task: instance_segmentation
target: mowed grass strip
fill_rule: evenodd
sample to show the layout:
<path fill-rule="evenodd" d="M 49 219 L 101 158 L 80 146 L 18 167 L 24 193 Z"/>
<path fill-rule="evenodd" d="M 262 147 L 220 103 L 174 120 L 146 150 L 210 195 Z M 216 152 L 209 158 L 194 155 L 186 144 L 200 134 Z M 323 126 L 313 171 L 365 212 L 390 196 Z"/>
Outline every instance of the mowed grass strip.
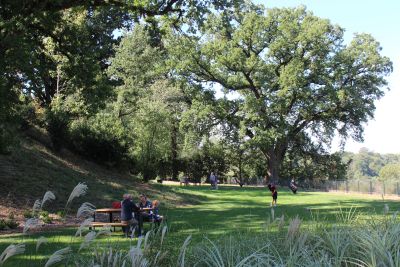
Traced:
<path fill-rule="evenodd" d="M 202 241 L 205 236 L 213 240 L 230 235 L 246 234 L 251 235 L 257 235 L 274 229 L 266 229 L 273 216 L 277 218 L 283 216 L 286 221 L 297 216 L 302 220 L 302 227 L 311 226 L 317 219 L 321 227 L 328 227 L 334 224 L 343 224 L 348 216 L 353 220 L 358 220 L 362 221 L 383 216 L 384 205 L 388 204 L 390 212 L 400 211 L 400 202 L 395 200 L 385 200 L 377 196 L 345 194 L 336 194 L 321 192 L 301 192 L 294 194 L 285 188 L 279 188 L 278 205 L 274 207 L 272 216 L 270 204 L 272 197 L 267 188 L 253 187 L 241 188 L 233 186 L 220 186 L 218 190 L 212 190 L 207 186 L 191 186 L 183 187 L 168 185 L 154 185 L 158 190 L 173 193 L 183 199 L 179 199 L 179 203 L 189 203 L 184 205 L 175 206 L 171 203 L 163 203 L 160 213 L 166 216 L 169 232 L 164 245 L 169 251 L 171 258 L 179 253 L 180 246 L 188 236 L 192 235 L 191 246 Z M 68 228 L 59 230 L 28 235 L 17 234 L 0 237 L 0 251 L 4 250 L 9 244 L 23 242 L 27 244 L 27 253 L 16 257 L 7 262 L 5 266 L 43 266 L 48 257 L 57 250 L 70 245 L 75 253 L 83 240 L 83 237 L 74 237 L 76 229 Z M 130 245 L 134 245 L 137 239 L 130 240 L 122 237 L 122 233 L 118 231 L 107 237 L 100 237 L 90 246 L 111 246 L 127 250 Z M 48 243 L 41 246 L 36 253 L 36 240 L 41 236 L 48 238 Z M 89 249 L 83 249 L 81 254 L 90 253 Z M 150 225 L 146 224 L 145 228 L 149 229 Z"/>

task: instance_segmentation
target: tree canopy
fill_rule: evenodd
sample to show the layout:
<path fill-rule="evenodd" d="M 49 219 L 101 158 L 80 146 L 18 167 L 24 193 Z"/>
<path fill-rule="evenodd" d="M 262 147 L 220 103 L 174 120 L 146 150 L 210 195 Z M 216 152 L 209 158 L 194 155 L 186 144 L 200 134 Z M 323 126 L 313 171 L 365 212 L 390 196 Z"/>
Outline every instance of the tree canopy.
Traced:
<path fill-rule="evenodd" d="M 362 141 L 363 123 L 372 118 L 375 108 L 374 101 L 383 96 L 383 88 L 387 83 L 385 78 L 392 70 L 392 64 L 388 58 L 381 55 L 379 43 L 368 34 L 357 34 L 348 45 L 344 44 L 343 37 L 344 30 L 325 19 L 318 18 L 303 7 L 264 10 L 251 4 L 247 9 L 242 9 L 230 14 L 223 13 L 210 17 L 205 26 L 201 28 L 200 34 L 193 35 L 177 34 L 171 46 L 178 61 L 177 69 L 190 80 L 199 84 L 214 83 L 220 84 L 225 92 L 233 91 L 240 94 L 236 101 L 240 107 L 234 115 L 240 122 L 243 139 L 248 137 L 248 142 L 257 147 L 264 155 L 268 165 L 268 174 L 273 179 L 278 179 L 280 167 L 287 152 L 313 152 L 324 153 L 336 131 L 344 138 L 350 137 Z"/>
<path fill-rule="evenodd" d="M 196 181 L 212 170 L 230 175 L 242 184 L 251 177 L 268 175 L 272 179 L 291 176 L 313 177 L 335 179 L 344 175 L 345 165 L 338 154 L 329 154 L 328 150 L 331 139 L 338 132 L 344 139 L 351 138 L 362 141 L 363 123 L 373 117 L 376 101 L 385 94 L 386 77 L 393 69 L 389 59 L 381 55 L 379 43 L 368 34 L 357 34 L 349 44 L 343 41 L 344 30 L 328 20 L 317 17 L 303 7 L 265 10 L 263 7 L 244 0 L 233 0 L 79 1 L 42 1 L 1 1 L 0 10 L 0 137 L 0 153 L 5 153 L 16 133 L 33 126 L 45 128 L 50 135 L 53 149 L 65 147 L 98 162 L 112 166 L 123 166 L 147 180 L 157 176 L 177 178 L 183 172 Z"/>

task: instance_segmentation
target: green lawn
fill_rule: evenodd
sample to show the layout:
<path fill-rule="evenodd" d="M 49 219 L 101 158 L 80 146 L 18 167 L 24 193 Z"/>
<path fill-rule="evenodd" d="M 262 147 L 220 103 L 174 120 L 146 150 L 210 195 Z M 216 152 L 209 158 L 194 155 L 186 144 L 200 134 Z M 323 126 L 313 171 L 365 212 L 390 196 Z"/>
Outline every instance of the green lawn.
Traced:
<path fill-rule="evenodd" d="M 242 233 L 255 236 L 265 231 L 271 218 L 271 209 L 269 204 L 271 200 L 271 193 L 265 188 L 245 188 L 221 186 L 219 190 L 210 190 L 208 186 L 198 187 L 194 186 L 182 187 L 175 186 L 155 185 L 159 191 L 179 197 L 179 203 L 191 203 L 173 207 L 173 201 L 162 207 L 161 213 L 167 216 L 168 220 L 169 233 L 164 244 L 173 257 L 179 253 L 180 246 L 188 236 L 192 235 L 191 246 L 202 241 L 206 236 L 212 240 L 216 240 L 224 236 Z M 285 221 L 298 215 L 302 222 L 302 227 L 310 226 L 317 220 L 323 225 L 328 226 L 332 224 L 344 222 L 343 217 L 347 216 L 355 210 L 356 220 L 365 221 L 373 217 L 378 218 L 383 215 L 384 204 L 388 204 L 391 212 L 400 210 L 400 201 L 384 200 L 378 197 L 374 198 L 368 195 L 335 194 L 320 192 L 300 192 L 295 195 L 284 189 L 279 189 L 278 206 L 274 208 L 274 214 L 276 218 L 284 215 Z M 27 243 L 27 253 L 8 260 L 5 266 L 42 266 L 52 252 L 63 247 L 71 246 L 75 252 L 84 238 L 72 237 L 77 229 L 65 229 L 26 236 L 20 234 L 0 237 L 0 252 L 11 243 L 23 242 Z M 129 244 L 134 244 L 136 240 L 125 239 L 119 231 L 108 237 L 102 237 L 96 240 L 91 246 L 110 244 L 115 247 L 128 248 Z M 35 252 L 36 239 L 41 236 L 49 237 L 49 243 L 40 248 L 38 253 Z"/>

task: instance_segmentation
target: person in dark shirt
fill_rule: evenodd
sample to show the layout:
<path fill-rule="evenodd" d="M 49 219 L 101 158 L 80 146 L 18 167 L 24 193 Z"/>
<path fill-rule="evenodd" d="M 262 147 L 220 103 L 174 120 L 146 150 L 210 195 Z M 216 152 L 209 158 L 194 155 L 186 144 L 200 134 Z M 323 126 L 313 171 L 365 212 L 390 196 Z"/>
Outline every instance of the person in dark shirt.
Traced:
<path fill-rule="evenodd" d="M 149 200 L 148 200 L 146 195 L 144 194 L 140 194 L 139 199 L 140 199 L 139 206 L 140 209 L 147 208 L 152 208 L 152 202 Z"/>
<path fill-rule="evenodd" d="M 121 223 L 125 223 L 129 226 L 123 229 L 126 236 L 128 236 L 130 230 L 134 228 L 139 225 L 139 233 L 141 233 L 141 226 L 142 225 L 138 224 L 138 220 L 134 218 L 133 213 L 137 213 L 141 210 L 140 209 L 132 200 L 132 196 L 129 194 L 124 194 L 123 196 L 123 200 L 121 203 Z"/>
<path fill-rule="evenodd" d="M 271 183 L 268 184 L 268 188 L 272 193 L 274 191 L 276 187 L 275 184 Z"/>
<path fill-rule="evenodd" d="M 278 194 L 277 189 L 275 186 L 272 192 L 272 196 L 273 200 L 272 201 L 271 206 L 276 206 L 277 204 L 277 198 Z"/>
<path fill-rule="evenodd" d="M 145 211 L 142 209 L 146 208 L 146 209 L 150 208 L 151 210 L 152 206 L 152 202 L 149 200 L 148 200 L 146 195 L 145 194 L 141 194 L 139 197 L 140 201 L 139 202 L 139 207 L 141 211 L 140 210 L 139 222 L 143 223 L 143 221 L 151 221 L 152 215 L 151 217 L 150 211 Z"/>
<path fill-rule="evenodd" d="M 269 185 L 268 183 L 268 189 L 272 192 L 272 196 L 273 200 L 272 201 L 271 206 L 276 206 L 277 204 L 277 195 L 278 197 L 277 187 L 274 183 L 270 183 Z"/>

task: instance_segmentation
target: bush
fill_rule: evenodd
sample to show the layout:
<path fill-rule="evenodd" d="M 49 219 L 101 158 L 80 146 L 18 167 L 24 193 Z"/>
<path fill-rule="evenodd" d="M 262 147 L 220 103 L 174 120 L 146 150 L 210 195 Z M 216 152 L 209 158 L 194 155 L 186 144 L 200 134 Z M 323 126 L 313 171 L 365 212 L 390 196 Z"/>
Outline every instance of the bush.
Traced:
<path fill-rule="evenodd" d="M 75 121 L 71 124 L 70 131 L 70 138 L 72 149 L 80 154 L 88 157 L 98 162 L 116 164 L 121 163 L 126 157 L 128 150 L 128 140 L 130 140 L 129 136 L 125 133 L 125 129 L 120 121 L 114 117 L 106 114 L 98 114 L 97 116 L 87 119 Z"/>
<path fill-rule="evenodd" d="M 8 154 L 10 153 L 10 149 L 12 146 L 12 144 L 16 142 L 15 135 L 15 131 L 12 130 L 12 126 L 9 124 L 4 124 L 0 123 L 0 154 Z"/>
<path fill-rule="evenodd" d="M 14 220 L 13 219 L 9 219 L 5 222 L 6 224 L 6 226 L 10 229 L 14 229 L 18 227 L 18 223 Z"/>
<path fill-rule="evenodd" d="M 4 230 L 7 226 L 7 224 L 5 220 L 4 219 L 0 219 L 0 230 Z"/>
<path fill-rule="evenodd" d="M 61 211 L 57 211 L 56 214 L 58 216 L 61 218 L 64 218 L 65 216 L 65 211 L 63 210 L 59 210 Z"/>
<path fill-rule="evenodd" d="M 18 227 L 18 223 L 15 220 L 14 214 L 12 213 L 10 213 L 7 220 L 1 219 L 0 222 L 0 230 L 9 229 L 14 229 Z"/>
<path fill-rule="evenodd" d="M 52 223 L 52 220 L 49 216 L 49 212 L 47 211 L 41 211 L 39 214 L 39 218 L 45 223 Z"/>
<path fill-rule="evenodd" d="M 10 88 L 8 83 L 5 79 L 2 72 L 0 79 L 0 154 L 10 154 L 11 148 L 17 140 L 16 139 L 16 132 L 18 125 L 19 120 L 18 115 L 19 103 L 16 90 Z"/>
<path fill-rule="evenodd" d="M 67 114 L 66 113 L 62 111 L 48 110 L 46 113 L 46 128 L 51 137 L 53 148 L 57 151 L 61 149 L 62 147 L 66 145 L 66 141 L 68 140 L 67 136 L 68 132 L 67 133 L 68 121 L 69 119 Z"/>
<path fill-rule="evenodd" d="M 30 210 L 25 210 L 23 213 L 24 218 L 27 219 L 35 217 L 34 216 L 32 211 Z"/>

